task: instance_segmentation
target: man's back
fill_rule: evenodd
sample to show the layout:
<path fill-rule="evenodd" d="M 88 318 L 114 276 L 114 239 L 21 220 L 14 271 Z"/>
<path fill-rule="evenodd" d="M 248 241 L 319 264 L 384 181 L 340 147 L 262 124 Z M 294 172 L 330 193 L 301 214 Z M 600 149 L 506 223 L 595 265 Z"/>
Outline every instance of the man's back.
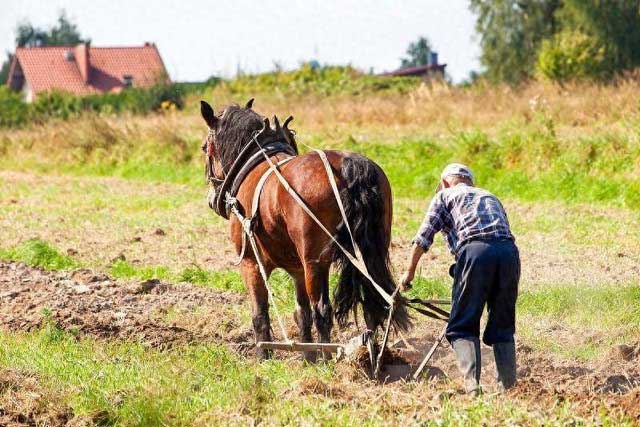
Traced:
<path fill-rule="evenodd" d="M 414 241 L 426 250 L 431 245 L 435 232 L 442 231 L 447 237 L 447 242 L 453 254 L 467 241 L 480 238 L 513 239 L 505 210 L 496 196 L 486 190 L 462 183 L 439 191 L 432 200 L 425 218 Z"/>

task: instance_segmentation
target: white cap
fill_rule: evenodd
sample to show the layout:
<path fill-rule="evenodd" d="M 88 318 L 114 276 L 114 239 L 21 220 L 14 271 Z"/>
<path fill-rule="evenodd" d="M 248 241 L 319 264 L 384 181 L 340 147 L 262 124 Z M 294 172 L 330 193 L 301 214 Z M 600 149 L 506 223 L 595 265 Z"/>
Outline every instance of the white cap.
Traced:
<path fill-rule="evenodd" d="M 469 179 L 473 181 L 473 175 L 470 168 L 464 164 L 456 163 L 451 163 L 446 166 L 443 171 L 441 175 L 441 179 L 445 178 L 452 175 L 464 177 Z"/>

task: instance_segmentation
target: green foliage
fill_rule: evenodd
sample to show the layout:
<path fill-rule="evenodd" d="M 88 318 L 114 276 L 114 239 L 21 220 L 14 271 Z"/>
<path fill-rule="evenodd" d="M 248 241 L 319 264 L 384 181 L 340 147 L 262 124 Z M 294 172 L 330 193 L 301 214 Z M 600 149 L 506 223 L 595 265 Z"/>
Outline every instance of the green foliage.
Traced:
<path fill-rule="evenodd" d="M 605 71 L 609 74 L 634 68 L 640 66 L 640 0 L 609 0 L 605 2 L 601 0 L 564 0 L 564 4 L 559 14 L 565 29 L 576 30 L 594 37 L 606 50 L 607 67 Z"/>
<path fill-rule="evenodd" d="M 0 66 L 0 86 L 5 86 L 5 85 L 7 81 L 10 68 L 12 59 L 13 57 L 11 53 L 7 52 L 5 61 Z"/>
<path fill-rule="evenodd" d="M 72 258 L 59 252 L 58 250 L 42 240 L 35 238 L 26 241 L 22 244 L 10 249 L 0 249 L 0 259 L 23 262 L 28 265 L 36 267 L 40 267 L 47 270 L 63 270 L 77 267 L 78 263 Z"/>
<path fill-rule="evenodd" d="M 476 25 L 476 30 L 480 36 L 481 55 L 480 60 L 485 70 L 485 74 L 491 81 L 498 82 L 502 81 L 513 83 L 532 77 L 537 50 L 542 40 L 546 37 L 555 33 L 557 25 L 555 13 L 560 5 L 560 0 L 538 0 L 525 2 L 517 0 L 471 0 L 471 10 L 477 14 Z"/>
<path fill-rule="evenodd" d="M 22 125 L 28 122 L 31 115 L 31 110 L 28 104 L 23 102 L 21 93 L 10 90 L 6 85 L 0 86 L 0 127 L 13 127 Z"/>
<path fill-rule="evenodd" d="M 79 97 L 63 92 L 55 91 L 39 94 L 35 101 L 30 104 L 24 102 L 20 93 L 12 91 L 5 87 L 0 88 L 0 126 L 7 127 L 21 126 L 33 123 L 41 123 L 54 118 L 66 120 L 71 117 L 77 117 L 85 113 L 92 112 L 106 114 L 129 112 L 138 114 L 182 108 L 184 104 L 183 97 L 185 91 L 174 85 L 159 85 L 148 88 L 131 88 L 118 93 L 111 93 L 90 95 Z"/>
<path fill-rule="evenodd" d="M 543 76 L 556 80 L 562 80 L 610 76 L 640 66 L 640 0 L 612 0 L 604 2 L 600 0 L 539 0 L 524 2 L 517 0 L 471 0 L 471 9 L 477 14 L 476 29 L 480 35 L 481 61 L 490 80 L 515 83 L 533 76 L 536 66 Z"/>
<path fill-rule="evenodd" d="M 401 59 L 401 68 L 408 68 L 418 66 L 430 65 L 432 48 L 428 39 L 424 37 L 420 37 L 417 41 L 410 43 L 410 44 L 406 51 L 407 57 Z"/>
<path fill-rule="evenodd" d="M 365 74 L 349 66 L 334 66 L 314 67 L 307 62 L 298 69 L 291 71 L 277 71 L 255 75 L 240 76 L 235 79 L 221 83 L 221 87 L 227 89 L 233 94 L 239 94 L 252 96 L 256 93 L 274 93 L 282 95 L 304 95 L 308 94 L 329 95 L 356 95 L 375 92 L 395 92 L 404 93 L 419 84 L 420 79 L 383 77 Z"/>
<path fill-rule="evenodd" d="M 607 59 L 605 49 L 596 38 L 577 31 L 564 31 L 543 42 L 539 54 L 536 67 L 540 74 L 547 79 L 558 81 L 564 81 L 575 79 L 595 78 L 603 74 L 607 66 Z"/>

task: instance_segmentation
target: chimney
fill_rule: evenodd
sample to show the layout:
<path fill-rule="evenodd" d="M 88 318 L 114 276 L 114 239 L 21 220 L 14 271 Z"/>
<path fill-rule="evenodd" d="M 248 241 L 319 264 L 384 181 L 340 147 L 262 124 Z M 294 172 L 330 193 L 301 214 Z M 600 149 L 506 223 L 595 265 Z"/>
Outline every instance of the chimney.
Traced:
<path fill-rule="evenodd" d="M 78 67 L 83 80 L 85 84 L 89 81 L 90 64 L 89 55 L 89 43 L 83 43 L 75 46 L 75 56 Z"/>
<path fill-rule="evenodd" d="M 438 64 L 438 53 L 433 51 L 430 52 L 429 65 L 437 66 Z"/>

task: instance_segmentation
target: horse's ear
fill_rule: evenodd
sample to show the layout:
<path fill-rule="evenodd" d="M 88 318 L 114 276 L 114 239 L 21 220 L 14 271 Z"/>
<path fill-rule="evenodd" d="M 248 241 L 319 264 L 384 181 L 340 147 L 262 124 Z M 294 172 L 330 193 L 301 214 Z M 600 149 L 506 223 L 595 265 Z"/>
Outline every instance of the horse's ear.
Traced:
<path fill-rule="evenodd" d="M 294 119 L 293 116 L 290 115 L 285 121 L 283 125 L 283 128 L 287 128 L 287 131 L 288 129 L 288 124 Z"/>
<path fill-rule="evenodd" d="M 263 126 L 262 131 L 266 131 L 271 129 L 270 127 L 270 123 L 268 118 L 266 116 L 263 120 Z"/>
<path fill-rule="evenodd" d="M 273 117 L 273 119 L 274 123 L 276 132 L 280 132 L 281 128 L 279 120 L 275 114 Z"/>
<path fill-rule="evenodd" d="M 206 101 L 202 100 L 200 101 L 201 107 L 201 114 L 206 123 L 207 123 L 208 127 L 212 129 L 216 127 L 217 120 L 218 120 L 215 116 L 213 109 Z"/>
<path fill-rule="evenodd" d="M 252 98 L 248 101 L 247 102 L 245 106 L 245 109 L 251 109 L 253 105 L 254 99 L 255 98 Z"/>

